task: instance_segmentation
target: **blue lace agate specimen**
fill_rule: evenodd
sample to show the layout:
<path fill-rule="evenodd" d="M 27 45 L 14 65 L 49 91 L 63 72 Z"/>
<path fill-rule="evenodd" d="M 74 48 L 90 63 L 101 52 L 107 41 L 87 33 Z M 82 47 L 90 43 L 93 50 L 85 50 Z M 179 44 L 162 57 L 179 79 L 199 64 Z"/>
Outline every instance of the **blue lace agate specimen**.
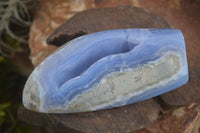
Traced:
<path fill-rule="evenodd" d="M 179 30 L 173 29 L 120 29 L 118 30 L 114 30 L 99 32 L 79 37 L 67 43 L 48 57 L 33 71 L 25 85 L 23 93 L 23 103 L 26 108 L 34 111 L 50 113 L 68 113 L 92 111 L 117 107 L 144 100 L 164 93 L 181 86 L 188 81 L 188 69 L 184 39 L 182 34 Z"/>

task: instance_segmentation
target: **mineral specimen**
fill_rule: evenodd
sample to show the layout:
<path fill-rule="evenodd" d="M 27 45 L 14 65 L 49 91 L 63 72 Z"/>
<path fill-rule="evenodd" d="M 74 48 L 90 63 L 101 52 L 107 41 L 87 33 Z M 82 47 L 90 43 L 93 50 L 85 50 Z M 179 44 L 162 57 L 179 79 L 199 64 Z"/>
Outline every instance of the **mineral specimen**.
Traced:
<path fill-rule="evenodd" d="M 182 33 L 176 29 L 121 29 L 117 30 L 114 30 L 99 32 L 79 37 L 67 43 L 48 57 L 33 71 L 25 85 L 23 93 L 23 103 L 26 108 L 34 111 L 50 113 L 68 113 L 92 111 L 117 107 L 141 101 L 164 93 L 181 86 L 188 81 L 188 70 L 185 45 Z"/>

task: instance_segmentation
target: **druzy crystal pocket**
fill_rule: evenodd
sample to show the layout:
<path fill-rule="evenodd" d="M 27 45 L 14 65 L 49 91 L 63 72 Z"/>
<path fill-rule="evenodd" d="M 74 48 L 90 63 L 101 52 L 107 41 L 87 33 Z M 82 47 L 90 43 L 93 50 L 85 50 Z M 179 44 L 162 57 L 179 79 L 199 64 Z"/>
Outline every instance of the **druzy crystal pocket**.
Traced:
<path fill-rule="evenodd" d="M 23 93 L 23 103 L 26 108 L 39 112 L 54 113 L 68 113 L 92 111 L 117 107 L 144 100 L 164 93 L 181 86 L 188 81 L 188 70 L 185 45 L 183 35 L 179 30 L 173 29 L 120 29 L 118 30 L 114 30 L 99 32 L 79 37 L 67 43 L 48 57 L 39 65 L 34 70 L 27 81 Z"/>

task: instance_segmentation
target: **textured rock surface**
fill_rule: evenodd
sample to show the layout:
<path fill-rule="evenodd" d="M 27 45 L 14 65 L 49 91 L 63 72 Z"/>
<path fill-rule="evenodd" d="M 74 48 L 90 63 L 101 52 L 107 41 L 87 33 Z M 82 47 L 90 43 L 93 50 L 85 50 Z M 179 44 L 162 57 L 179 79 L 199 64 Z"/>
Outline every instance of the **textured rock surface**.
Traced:
<path fill-rule="evenodd" d="M 109 112 L 100 112 L 88 114 L 83 113 L 76 115 L 57 115 L 51 114 L 47 115 L 38 113 L 31 112 L 21 107 L 19 111 L 20 117 L 21 118 L 31 124 L 43 126 L 50 128 L 49 131 L 62 132 L 68 130 L 69 132 L 76 132 L 80 131 L 85 132 L 99 132 L 103 131 L 112 132 L 122 132 L 145 128 L 144 130 L 138 131 L 132 131 L 135 133 L 145 133 L 154 132 L 169 133 L 167 132 L 176 133 L 198 133 L 200 123 L 199 114 L 200 88 L 199 90 L 200 82 L 200 63 L 200 55 L 199 57 L 200 45 L 199 34 L 200 28 L 200 19 L 199 15 L 200 9 L 200 3 L 196 0 L 185 1 L 183 0 L 167 0 L 169 1 L 161 0 L 160 1 L 154 0 L 149 1 L 147 0 L 114 0 L 110 1 L 106 0 L 97 0 L 90 2 L 85 1 L 80 4 L 74 4 L 77 2 L 73 0 L 71 2 L 64 0 L 59 0 L 59 2 L 52 0 L 42 0 L 40 4 L 40 9 L 35 14 L 34 23 L 31 29 L 30 47 L 32 52 L 31 56 L 32 62 L 36 65 L 39 63 L 57 47 L 50 45 L 46 45 L 45 40 L 58 25 L 62 24 L 66 20 L 62 18 L 65 17 L 62 13 L 69 14 L 70 10 L 75 7 L 87 7 L 83 9 L 93 7 L 109 7 L 123 5 L 132 5 L 147 9 L 161 16 L 167 20 L 172 28 L 181 29 L 184 35 L 187 47 L 187 53 L 190 76 L 189 84 L 187 84 L 182 87 L 160 96 L 156 99 L 163 109 L 161 114 L 158 120 L 159 106 L 152 99 L 135 104 L 129 105 L 132 107 L 122 108 L 112 110 Z M 166 23 L 156 23 L 157 27 L 161 27 L 167 27 Z M 116 17 L 126 19 L 126 17 L 120 15 L 120 13 L 117 13 Z M 150 27 L 156 27 L 149 20 L 145 25 L 151 24 Z M 67 28 L 72 33 L 74 29 L 70 29 L 70 24 L 63 29 Z M 96 25 L 96 29 L 101 30 L 101 25 Z M 124 26 L 118 25 L 125 29 L 125 22 L 120 22 Z M 179 108 L 176 107 L 182 105 L 186 106 Z M 151 124 L 156 118 L 157 120 L 152 124 Z M 135 23 L 130 24 L 134 27 Z M 142 23 L 141 24 L 136 27 L 141 27 Z M 44 29 L 50 29 L 48 32 Z M 60 13 L 55 12 L 57 9 Z M 139 13 L 137 11 L 136 17 Z M 106 21 L 104 18 L 102 21 Z M 112 21 L 108 23 L 114 23 Z M 178 114 L 178 116 L 172 114 Z M 147 13 L 144 13 L 143 16 Z M 75 131 L 72 128 L 77 130 Z M 80 6 L 73 6 L 78 5 Z"/>
<path fill-rule="evenodd" d="M 168 27 L 168 23 L 162 18 L 148 11 L 143 9 L 130 6 L 123 6 L 121 7 L 117 7 L 113 8 L 110 7 L 108 8 L 90 9 L 79 13 L 73 17 L 65 23 L 59 27 L 48 37 L 47 42 L 49 44 L 51 44 L 57 46 L 61 46 L 61 45 L 75 37 L 82 35 L 101 31 L 113 29 L 135 28 L 149 28 L 148 24 L 149 26 L 150 24 L 152 29 L 153 28 Z M 80 19 L 81 21 L 78 26 L 73 23 L 78 21 Z M 149 21 L 150 19 L 155 20 L 153 21 Z M 121 21 L 126 19 L 126 22 Z M 101 22 L 100 24 L 96 22 Z M 109 23 L 107 22 L 112 22 L 113 23 Z M 117 14 L 116 12 L 117 9 Z M 127 19 L 130 18 L 132 19 Z"/>
<path fill-rule="evenodd" d="M 63 114 L 57 114 L 37 113 L 26 109 L 22 106 L 20 106 L 18 115 L 22 119 L 28 123 L 36 125 L 45 127 L 50 128 L 49 131 L 55 133 L 63 133 L 63 131 L 69 132 L 70 133 L 74 131 L 74 133 L 81 133 L 85 132 L 98 133 L 106 132 L 115 133 L 127 132 L 128 133 L 134 130 L 136 130 L 144 128 L 148 126 L 153 121 L 158 118 L 158 114 L 160 110 L 160 106 L 151 99 L 144 101 L 138 103 L 125 106 L 123 108 L 111 109 L 104 111 L 91 112 L 85 113 Z M 138 111 L 142 111 L 145 115 L 138 113 Z"/>
<path fill-rule="evenodd" d="M 173 29 L 121 29 L 119 30 L 112 30 L 94 33 L 77 38 L 67 43 L 54 53 L 48 57 L 39 65 L 38 65 L 30 76 L 25 86 L 23 94 L 23 104 L 29 109 L 40 112 L 59 113 L 67 113 L 93 111 L 121 106 L 148 99 L 179 87 L 188 81 L 188 70 L 185 45 L 183 35 L 179 30 Z"/>

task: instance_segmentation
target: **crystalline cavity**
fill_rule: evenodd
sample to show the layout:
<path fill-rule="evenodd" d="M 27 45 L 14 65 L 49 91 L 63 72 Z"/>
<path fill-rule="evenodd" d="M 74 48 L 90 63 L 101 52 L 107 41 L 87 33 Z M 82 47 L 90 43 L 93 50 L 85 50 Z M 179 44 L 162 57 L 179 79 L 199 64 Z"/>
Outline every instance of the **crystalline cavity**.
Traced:
<path fill-rule="evenodd" d="M 94 33 L 80 37 L 69 42 L 44 60 L 33 72 L 30 76 L 24 88 L 23 97 L 23 104 L 29 109 L 41 112 L 67 113 L 91 111 L 116 107 L 129 104 L 150 98 L 169 91 L 178 87 L 184 84 L 188 81 L 188 71 L 185 47 L 184 39 L 181 32 L 175 29 L 121 29 Z"/>

